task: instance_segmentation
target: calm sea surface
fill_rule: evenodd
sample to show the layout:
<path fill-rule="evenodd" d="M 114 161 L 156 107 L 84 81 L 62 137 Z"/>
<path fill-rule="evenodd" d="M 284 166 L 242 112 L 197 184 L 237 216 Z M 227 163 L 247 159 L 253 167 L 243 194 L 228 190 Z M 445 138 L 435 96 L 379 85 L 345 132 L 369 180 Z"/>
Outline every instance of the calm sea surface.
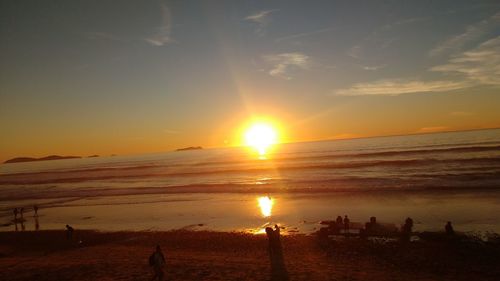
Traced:
<path fill-rule="evenodd" d="M 0 230 L 15 230 L 15 225 L 10 223 L 13 207 L 26 207 L 25 230 L 32 230 L 35 226 L 31 208 L 34 204 L 40 205 L 39 228 L 44 229 L 62 228 L 67 223 L 76 227 L 106 230 L 163 230 L 177 228 L 248 231 L 257 232 L 266 224 L 281 223 L 291 232 L 309 232 L 318 228 L 319 221 L 347 214 L 355 221 L 363 222 L 376 215 L 379 221 L 401 223 L 408 216 L 415 218 L 417 230 L 440 230 L 446 221 L 451 220 L 459 231 L 500 231 L 500 219 L 494 215 L 500 213 L 500 129 L 475 131 L 286 144 L 275 146 L 264 158 L 245 148 L 223 148 L 139 155 L 60 160 L 0 165 L 0 223 L 5 224 Z M 272 207 L 259 205 L 259 197 L 271 197 Z"/>

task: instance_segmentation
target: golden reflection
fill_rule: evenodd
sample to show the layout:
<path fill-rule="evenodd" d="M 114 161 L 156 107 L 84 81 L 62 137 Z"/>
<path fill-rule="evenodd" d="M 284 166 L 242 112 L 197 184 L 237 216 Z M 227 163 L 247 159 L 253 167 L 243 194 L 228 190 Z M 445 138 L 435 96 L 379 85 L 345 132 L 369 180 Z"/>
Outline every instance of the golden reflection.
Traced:
<path fill-rule="evenodd" d="M 257 199 L 259 207 L 260 207 L 261 213 L 263 217 L 270 217 L 272 213 L 272 209 L 274 202 L 274 200 L 269 196 L 262 196 Z"/>

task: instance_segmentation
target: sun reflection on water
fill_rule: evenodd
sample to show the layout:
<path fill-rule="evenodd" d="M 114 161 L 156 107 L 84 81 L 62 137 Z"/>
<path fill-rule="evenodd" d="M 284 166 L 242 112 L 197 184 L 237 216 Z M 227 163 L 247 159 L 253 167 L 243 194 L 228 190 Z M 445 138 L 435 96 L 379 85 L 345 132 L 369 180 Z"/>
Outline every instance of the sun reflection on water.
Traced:
<path fill-rule="evenodd" d="M 274 202 L 274 200 L 269 196 L 264 196 L 257 198 L 258 204 L 261 211 L 262 216 L 265 217 L 270 217 L 272 214 L 272 209 Z"/>

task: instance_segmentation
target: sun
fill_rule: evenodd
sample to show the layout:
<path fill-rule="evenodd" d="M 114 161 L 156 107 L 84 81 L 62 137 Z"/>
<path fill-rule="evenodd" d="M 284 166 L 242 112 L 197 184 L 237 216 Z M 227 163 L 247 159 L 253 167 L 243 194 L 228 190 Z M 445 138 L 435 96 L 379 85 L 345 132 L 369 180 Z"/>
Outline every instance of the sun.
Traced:
<path fill-rule="evenodd" d="M 278 136 L 277 131 L 271 124 L 265 123 L 253 123 L 245 132 L 245 144 L 254 148 L 258 151 L 260 155 L 266 154 L 266 150 L 272 145 L 277 143 Z"/>

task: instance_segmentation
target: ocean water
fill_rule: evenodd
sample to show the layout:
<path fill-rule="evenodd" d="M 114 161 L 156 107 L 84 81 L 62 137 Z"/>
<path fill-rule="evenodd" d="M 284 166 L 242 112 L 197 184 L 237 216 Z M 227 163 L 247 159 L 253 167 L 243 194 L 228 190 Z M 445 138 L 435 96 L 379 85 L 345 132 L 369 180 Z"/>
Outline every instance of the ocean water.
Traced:
<path fill-rule="evenodd" d="M 346 214 L 361 222 L 375 214 L 382 221 L 400 223 L 407 216 L 415 217 L 417 229 L 441 229 L 444 221 L 451 220 L 465 231 L 500 231 L 500 220 L 493 215 L 500 212 L 500 129 L 474 131 L 298 143 L 275 145 L 263 158 L 248 148 L 223 148 L 136 155 L 62 160 L 0 165 L 0 218 L 5 224 L 0 230 L 12 230 L 15 225 L 9 224 L 13 207 L 24 206 L 29 213 L 34 203 L 41 206 L 40 227 L 44 229 L 60 228 L 68 222 L 82 228 L 92 228 L 104 230 L 131 230 L 187 228 L 201 229 L 257 231 L 267 224 L 279 223 L 287 227 L 290 232 L 310 232 L 317 229 L 319 221 Z M 257 199 L 263 196 L 271 198 L 273 202 L 271 215 L 263 213 Z"/>

